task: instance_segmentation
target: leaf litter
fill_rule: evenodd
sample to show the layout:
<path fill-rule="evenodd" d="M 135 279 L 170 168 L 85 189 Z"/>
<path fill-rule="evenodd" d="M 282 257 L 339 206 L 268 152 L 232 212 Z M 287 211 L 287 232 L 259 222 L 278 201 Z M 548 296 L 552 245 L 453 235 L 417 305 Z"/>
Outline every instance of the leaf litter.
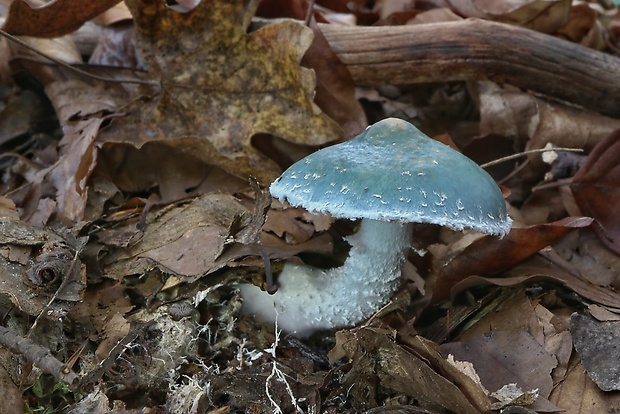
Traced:
<path fill-rule="evenodd" d="M 383 411 L 476 413 L 520 406 L 536 412 L 599 412 L 617 407 L 617 358 L 611 346 L 620 309 L 617 250 L 618 215 L 615 209 L 618 120 L 538 94 L 484 81 L 437 84 L 393 85 L 390 78 L 379 88 L 356 85 L 317 25 L 273 17 L 304 18 L 308 7 L 296 1 L 242 1 L 184 2 L 184 13 L 155 0 L 131 0 L 98 18 L 113 35 L 85 53 L 79 36 L 94 28 L 88 21 L 118 2 L 88 4 L 79 11 L 65 0 L 35 9 L 18 0 L 1 12 L 9 17 L 3 28 L 13 34 L 63 38 L 25 40 L 50 56 L 75 64 L 92 53 L 95 62 L 118 67 L 81 66 L 94 76 L 84 77 L 12 45 L 11 61 L 2 61 L 3 83 L 11 82 L 0 107 L 1 184 L 0 209 L 0 305 L 3 314 L 0 380 L 12 413 L 46 407 L 56 412 L 102 412 L 148 408 L 157 412 L 376 412 Z M 369 123 L 389 116 L 401 116 L 477 160 L 550 145 L 584 149 L 587 155 L 544 161 L 534 154 L 490 171 L 505 188 L 515 228 L 503 240 L 451 232 L 431 226 L 416 229 L 418 251 L 409 253 L 403 288 L 386 307 L 360 327 L 318 334 L 305 341 L 286 336 L 240 312 L 242 304 L 234 283 L 247 280 L 267 288 L 266 277 L 277 276 L 284 260 L 327 266 L 342 264 L 348 249 L 344 239 L 356 225 L 273 203 L 263 189 L 249 181 L 253 176 L 264 189 L 286 166 L 320 147 L 353 137 Z M 412 26 L 471 17 L 510 23 L 612 54 L 616 48 L 617 14 L 588 3 L 525 1 L 515 2 L 460 1 L 427 10 L 379 1 L 369 10 L 364 2 L 330 3 L 313 8 L 316 21 L 368 25 Z M 130 10 L 135 26 L 127 23 Z"/>

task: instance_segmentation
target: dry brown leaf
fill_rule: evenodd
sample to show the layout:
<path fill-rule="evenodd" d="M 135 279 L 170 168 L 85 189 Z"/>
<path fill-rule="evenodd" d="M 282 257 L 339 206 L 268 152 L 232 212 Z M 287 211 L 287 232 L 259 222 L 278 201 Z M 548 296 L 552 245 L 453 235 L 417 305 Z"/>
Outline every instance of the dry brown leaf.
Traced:
<path fill-rule="evenodd" d="M 39 117 L 43 116 L 41 97 L 30 90 L 25 90 L 18 93 L 13 94 L 6 100 L 5 105 L 0 112 L 0 145 L 4 145 L 13 139 L 31 132 L 33 125 L 40 121 Z"/>
<path fill-rule="evenodd" d="M 569 14 L 567 23 L 563 27 L 559 28 L 556 34 L 573 42 L 579 43 L 584 46 L 598 50 L 604 50 L 607 46 L 604 30 L 602 26 L 597 19 L 597 12 L 587 3 L 579 3 L 572 6 Z"/>
<path fill-rule="evenodd" d="M 3 30 L 15 35 L 53 38 L 68 34 L 76 30 L 84 23 L 100 14 L 122 0 L 81 0 L 79 4 L 71 0 L 59 0 L 51 1 L 40 7 L 34 8 L 27 2 L 23 0 L 15 0 L 11 5 Z"/>
<path fill-rule="evenodd" d="M 92 288 L 92 285 L 86 290 L 82 301 L 78 303 L 70 310 L 68 315 L 72 321 L 88 329 L 88 333 L 103 333 L 110 320 L 117 315 L 125 315 L 133 309 L 135 309 L 125 292 L 125 287 L 121 285 L 114 285 L 110 287 L 104 287 Z"/>
<path fill-rule="evenodd" d="M 419 337 L 403 337 L 403 347 L 391 339 L 388 332 L 363 327 L 353 331 L 341 331 L 336 334 L 336 346 L 330 353 L 330 358 L 334 360 L 345 356 L 351 361 L 350 370 L 344 374 L 340 385 L 357 405 L 356 410 L 370 409 L 376 406 L 375 393 L 383 389 L 413 397 L 423 407 L 461 413 L 477 413 L 488 408 L 488 401 L 482 389 L 439 354 L 434 343 Z M 461 390 L 452 381 L 466 383 Z M 478 395 L 467 395 L 466 392 L 474 393 Z"/>
<path fill-rule="evenodd" d="M 64 136 L 59 145 L 59 160 L 47 168 L 39 171 L 28 185 L 35 187 L 48 183 L 57 191 L 53 210 L 56 215 L 55 219 L 66 225 L 83 220 L 87 196 L 87 183 L 97 161 L 97 153 L 95 142 L 101 124 L 106 114 L 112 111 L 115 105 L 108 93 L 101 88 L 93 88 L 80 81 L 60 81 L 49 84 L 46 89 L 47 93 L 55 107 L 64 132 Z M 44 225 L 46 221 L 41 222 L 36 213 L 41 210 L 38 197 L 30 200 L 38 205 L 34 208 L 30 208 L 30 216 L 25 217 Z M 49 217 L 50 211 L 44 216 Z"/>
<path fill-rule="evenodd" d="M 230 174 L 215 166 L 221 162 L 229 162 L 213 146 L 209 141 L 183 137 L 174 140 L 147 142 L 140 148 L 124 145 L 104 144 L 98 162 L 94 176 L 112 180 L 113 184 L 123 191 L 132 193 L 157 190 L 157 204 L 165 204 L 211 192 L 219 192 L 225 194 L 232 194 L 247 187 L 248 179 L 242 179 Z"/>
<path fill-rule="evenodd" d="M 131 20 L 132 16 L 124 2 L 121 2 L 106 10 L 101 14 L 92 20 L 99 25 L 104 26 L 109 26 L 127 20 Z"/>
<path fill-rule="evenodd" d="M 614 309 L 613 313 L 609 308 L 594 304 L 588 305 L 588 310 L 589 314 L 597 320 L 603 322 L 612 322 L 610 321 L 620 322 L 620 316 L 618 309 Z"/>
<path fill-rule="evenodd" d="M 19 217 L 18 210 L 14 202 L 10 199 L 0 195 L 0 217 L 5 217 L 13 219 L 18 219 Z"/>
<path fill-rule="evenodd" d="M 344 138 L 352 138 L 363 132 L 368 123 L 362 107 L 355 97 L 355 86 L 350 74 L 345 66 L 332 50 L 317 24 L 313 22 L 311 26 L 314 33 L 314 39 L 302 60 L 301 64 L 315 70 L 317 78 L 316 96 L 315 101 L 322 111 L 341 126 Z"/>
<path fill-rule="evenodd" d="M 435 8 L 419 13 L 413 18 L 407 21 L 407 24 L 426 24 L 439 22 L 456 21 L 464 18 L 455 13 L 449 8 L 442 7 L 444 8 Z"/>
<path fill-rule="evenodd" d="M 130 324 L 122 315 L 117 313 L 112 315 L 103 328 L 103 332 L 100 333 L 101 340 L 95 352 L 96 362 L 100 362 L 107 358 L 111 351 L 121 339 L 122 339 L 130 332 Z"/>
<path fill-rule="evenodd" d="M 126 2 L 134 16 L 138 48 L 149 67 L 151 78 L 162 80 L 160 86 L 152 96 L 135 104 L 127 117 L 118 119 L 106 133 L 100 136 L 100 142 L 124 142 L 140 147 L 146 142 L 161 140 L 171 141 L 183 137 L 209 142 L 218 155 L 210 163 L 244 179 L 253 175 L 262 183 L 270 182 L 281 172 L 277 165 L 252 147 L 251 137 L 264 132 L 295 143 L 318 145 L 340 138 L 342 133 L 338 125 L 323 114 L 313 102 L 314 77 L 311 71 L 298 67 L 301 57 L 311 43 L 311 30 L 293 21 L 284 21 L 266 26 L 246 35 L 257 1 L 204 1 L 189 13 L 181 13 L 168 9 L 163 2 L 155 0 L 134 0 Z"/>
<path fill-rule="evenodd" d="M 494 326 L 479 322 L 487 327 L 487 334 L 467 334 L 458 341 L 441 345 L 442 353 L 446 356 L 451 353 L 455 359 L 472 362 L 481 379 L 482 383 L 489 391 L 493 392 L 508 384 L 515 383 L 523 390 L 539 389 L 540 395 L 538 399 L 530 408 L 539 411 L 556 411 L 557 407 L 547 400 L 552 388 L 551 371 L 557 364 L 556 359 L 545 350 L 525 329 L 512 327 L 507 330 L 498 329 Z"/>
<path fill-rule="evenodd" d="M 108 265 L 107 272 L 109 277 L 120 278 L 126 274 L 138 274 L 152 268 L 154 264 L 166 273 L 171 273 L 182 277 L 184 281 L 191 282 L 227 264 L 215 262 L 226 244 L 233 241 L 229 240 L 231 224 L 249 212 L 230 195 L 208 194 L 185 205 L 174 207 L 162 213 L 150 213 L 146 221 L 146 228 L 142 237 L 125 249 L 119 249 L 104 259 Z"/>
<path fill-rule="evenodd" d="M 518 265 L 511 269 L 501 273 L 501 277 L 488 277 L 484 278 L 477 276 L 472 276 L 467 278 L 455 286 L 453 290 L 457 292 L 476 286 L 483 284 L 490 284 L 500 286 L 512 286 L 520 284 L 540 282 L 544 281 L 558 283 L 570 289 L 581 296 L 593 302 L 614 308 L 620 308 L 620 295 L 614 290 L 608 287 L 599 286 L 589 283 L 573 273 L 571 269 L 561 268 L 545 259 L 540 256 L 534 256 L 523 263 Z"/>
<path fill-rule="evenodd" d="M 500 240 L 495 237 L 487 236 L 477 240 L 467 247 L 447 264 L 439 270 L 439 275 L 433 291 L 433 301 L 439 301 L 449 298 L 451 288 L 457 283 L 471 275 L 487 275 L 507 269 L 533 255 L 541 249 L 559 240 L 568 233 L 578 228 L 587 227 L 592 223 L 592 219 L 585 217 L 569 217 L 553 223 L 531 226 L 524 228 L 513 228 L 507 236 Z"/>
<path fill-rule="evenodd" d="M 495 134 L 517 138 L 528 143 L 526 149 L 535 149 L 544 148 L 547 143 L 551 143 L 561 147 L 580 148 L 588 151 L 613 131 L 620 128 L 620 120 L 607 117 L 588 111 L 555 103 L 549 103 L 524 92 L 502 88 L 491 82 L 478 82 L 478 90 L 481 116 L 480 129 L 480 135 Z M 533 161 L 539 160 L 541 156 L 534 156 Z"/>
<path fill-rule="evenodd" d="M 571 0 L 521 0 L 507 1 L 485 0 L 448 0 L 448 3 L 460 14 L 466 17 L 475 17 L 522 26 L 538 31 L 546 33 L 553 33 L 566 22 L 571 5 Z"/>
<path fill-rule="evenodd" d="M 268 214 L 267 221 L 263 227 L 263 231 L 272 232 L 278 236 L 285 239 L 288 244 L 300 244 L 310 239 L 315 232 L 315 228 L 311 223 L 306 220 L 306 211 L 300 208 L 289 208 L 282 210 L 271 210 Z"/>
<path fill-rule="evenodd" d="M 94 65 L 100 65 L 118 67 L 133 68 L 145 71 L 146 67 L 136 50 L 135 37 L 135 31 L 132 20 L 118 22 L 113 25 L 103 27 L 95 48 L 89 58 L 89 64 Z"/>
<path fill-rule="evenodd" d="M 612 286 L 616 288 L 620 285 L 620 256 L 607 248 L 597 237 L 595 233 L 590 229 L 584 229 L 583 231 L 573 232 L 553 246 L 553 251 L 557 253 L 562 259 L 566 261 L 565 267 L 569 268 L 582 279 L 587 281 L 594 285 L 605 286 Z"/>
<path fill-rule="evenodd" d="M 620 204 L 620 130 L 616 130 L 596 146 L 572 180 L 571 189 L 577 203 L 582 212 L 596 219 L 596 224 L 593 228 L 602 242 L 616 253 L 620 255 L 620 216 L 617 209 Z"/>
<path fill-rule="evenodd" d="M 549 399 L 563 409 L 565 414 L 598 414 L 606 412 L 612 412 L 620 406 L 620 393 L 608 393 L 601 391 L 591 379 L 587 375 L 585 368 L 579 359 L 579 357 L 575 354 L 572 359 L 567 375 L 554 389 Z"/>

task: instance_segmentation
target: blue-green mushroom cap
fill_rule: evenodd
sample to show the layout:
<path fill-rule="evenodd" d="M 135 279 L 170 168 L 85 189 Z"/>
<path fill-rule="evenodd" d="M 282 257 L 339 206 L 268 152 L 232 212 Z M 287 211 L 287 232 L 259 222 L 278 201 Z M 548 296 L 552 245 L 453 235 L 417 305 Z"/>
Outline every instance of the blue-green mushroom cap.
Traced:
<path fill-rule="evenodd" d="M 511 223 L 501 191 L 491 176 L 470 159 L 447 146 L 428 137 L 408 122 L 394 118 L 388 118 L 370 126 L 362 133 L 350 141 L 320 150 L 299 161 L 286 170 L 270 187 L 271 194 L 278 199 L 314 212 L 328 213 L 337 218 L 377 220 L 439 224 L 459 231 L 466 228 L 485 233 L 503 236 L 510 230 Z"/>

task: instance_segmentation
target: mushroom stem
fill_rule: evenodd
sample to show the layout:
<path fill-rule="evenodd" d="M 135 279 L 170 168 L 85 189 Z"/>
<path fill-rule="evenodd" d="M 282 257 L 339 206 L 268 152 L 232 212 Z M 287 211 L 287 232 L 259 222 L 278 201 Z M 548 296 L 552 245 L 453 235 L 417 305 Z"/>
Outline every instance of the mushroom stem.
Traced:
<path fill-rule="evenodd" d="M 244 312 L 253 314 L 261 320 L 271 322 L 275 321 L 277 315 L 278 326 L 285 331 L 301 337 L 306 336 L 317 330 L 334 328 L 353 325 L 369 317 L 389 300 L 400 284 L 401 267 L 405 259 L 405 253 L 410 244 L 409 234 L 411 226 L 398 222 L 389 222 L 366 219 L 361 221 L 359 231 L 346 239 L 351 246 L 349 256 L 343 266 L 325 270 L 302 265 L 286 264 L 279 278 L 279 289 L 275 294 L 269 295 L 255 286 L 246 284 L 240 286 L 244 302 Z"/>

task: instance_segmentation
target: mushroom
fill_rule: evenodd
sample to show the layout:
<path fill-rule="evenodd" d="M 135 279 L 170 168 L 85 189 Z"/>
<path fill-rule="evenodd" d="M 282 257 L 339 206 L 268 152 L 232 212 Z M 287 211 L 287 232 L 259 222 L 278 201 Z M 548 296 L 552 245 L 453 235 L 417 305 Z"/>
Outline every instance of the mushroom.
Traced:
<path fill-rule="evenodd" d="M 404 120 L 389 118 L 372 125 L 352 140 L 317 151 L 291 166 L 270 187 L 271 194 L 276 198 L 312 212 L 327 213 L 342 219 L 361 219 L 359 230 L 345 240 L 351 245 L 349 256 L 342 266 L 325 270 L 304 265 L 286 263 L 278 279 L 279 290 L 271 296 L 252 284 L 240 285 L 244 311 L 264 321 L 277 321 L 279 328 L 303 338 L 318 330 L 350 326 L 367 318 L 388 302 L 400 285 L 401 268 L 410 244 L 411 223 L 432 223 L 458 230 L 468 229 L 503 237 L 510 229 L 511 223 L 502 194 L 493 179 L 473 161 L 451 148 L 428 137 Z"/>

